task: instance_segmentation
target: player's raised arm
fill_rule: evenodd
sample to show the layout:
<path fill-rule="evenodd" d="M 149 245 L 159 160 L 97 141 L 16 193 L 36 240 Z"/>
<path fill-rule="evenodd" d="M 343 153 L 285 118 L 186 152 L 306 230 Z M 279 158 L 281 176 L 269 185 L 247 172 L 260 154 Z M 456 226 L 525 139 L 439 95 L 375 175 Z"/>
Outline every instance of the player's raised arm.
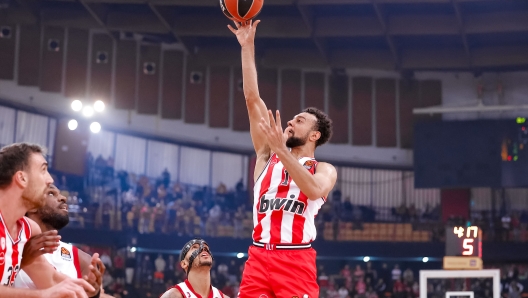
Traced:
<path fill-rule="evenodd" d="M 250 121 L 250 131 L 253 143 L 258 159 L 264 159 L 264 165 L 270 154 L 270 150 L 265 137 L 259 129 L 258 124 L 262 117 L 267 118 L 267 108 L 264 102 L 260 97 L 258 86 L 257 72 L 255 62 L 255 51 L 254 40 L 257 27 L 260 21 L 258 20 L 254 22 L 250 21 L 243 23 L 239 23 L 235 22 L 236 29 L 229 25 L 229 29 L 235 34 L 241 46 L 243 82 L 243 88 Z"/>

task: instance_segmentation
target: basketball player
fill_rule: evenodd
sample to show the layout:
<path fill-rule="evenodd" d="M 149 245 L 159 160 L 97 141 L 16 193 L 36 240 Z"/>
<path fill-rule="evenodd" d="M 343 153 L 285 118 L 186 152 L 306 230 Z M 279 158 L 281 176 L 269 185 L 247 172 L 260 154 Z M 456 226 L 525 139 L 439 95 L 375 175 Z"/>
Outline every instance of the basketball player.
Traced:
<path fill-rule="evenodd" d="M 254 54 L 254 40 L 256 28 L 260 21 L 250 21 L 243 24 L 235 23 L 237 30 L 228 24 L 229 29 L 235 34 L 241 46 L 243 86 L 250 123 L 250 131 L 257 158 L 255 169 L 253 246 L 249 247 L 249 257 L 244 270 L 240 288 L 240 298 L 303 297 L 316 298 L 319 294 L 316 272 L 316 253 L 311 247 L 311 243 L 316 237 L 314 218 L 336 182 L 337 174 L 335 168 L 330 164 L 316 161 L 314 157 L 315 149 L 329 140 L 332 132 L 332 123 L 326 114 L 315 108 L 307 108 L 288 122 L 283 132 L 279 111 L 276 112 L 276 119 L 268 109 L 259 94 Z M 283 105 L 288 104 L 288 98 L 283 98 Z"/>
<path fill-rule="evenodd" d="M 45 199 L 45 205 L 38 209 L 29 211 L 27 217 L 36 222 L 43 232 L 63 229 L 69 222 L 68 208 L 66 197 L 62 195 L 56 186 L 52 184 L 48 189 Z M 59 241 L 58 249 L 51 253 L 43 254 L 47 261 L 58 271 L 74 279 L 89 275 L 91 273 L 92 257 L 76 247 L 70 244 Z M 14 284 L 16 288 L 25 288 L 36 289 L 35 285 L 29 276 L 22 269 L 17 276 Z M 96 261 L 96 266 L 99 270 L 96 273 L 96 278 L 92 286 L 97 289 L 101 288 L 103 274 L 106 268 L 99 258 L 98 253 L 94 254 Z M 101 297 L 111 297 L 101 293 Z"/>
<path fill-rule="evenodd" d="M 183 248 L 180 254 L 180 266 L 183 268 L 187 275 L 187 279 L 183 282 L 176 285 L 165 292 L 160 298 L 200 298 L 204 297 L 213 298 L 230 298 L 226 296 L 216 288 L 211 285 L 210 271 L 212 266 L 213 260 L 212 254 L 207 243 L 202 239 L 196 238 L 186 243 Z"/>
<path fill-rule="evenodd" d="M 60 238 L 55 230 L 42 235 L 40 228 L 35 222 L 23 216 L 30 210 L 41 207 L 44 202 L 44 196 L 48 187 L 54 181 L 48 172 L 43 150 L 40 146 L 21 143 L 0 148 L 0 283 L 6 287 L 0 287 L 0 298 L 7 297 L 96 297 L 97 291 L 86 281 L 82 279 L 71 279 L 59 273 L 47 262 L 42 254 L 53 251 L 56 247 Z M 21 266 L 33 280 L 39 290 L 16 289 L 11 287 Z"/>

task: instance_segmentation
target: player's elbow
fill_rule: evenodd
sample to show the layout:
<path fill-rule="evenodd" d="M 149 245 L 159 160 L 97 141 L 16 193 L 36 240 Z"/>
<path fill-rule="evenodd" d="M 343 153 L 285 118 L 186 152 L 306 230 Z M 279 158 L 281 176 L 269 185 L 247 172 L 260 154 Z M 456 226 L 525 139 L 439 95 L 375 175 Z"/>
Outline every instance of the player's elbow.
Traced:
<path fill-rule="evenodd" d="M 315 185 L 314 185 L 304 194 L 311 200 L 316 200 L 325 196 L 327 194 L 325 194 L 323 189 Z"/>

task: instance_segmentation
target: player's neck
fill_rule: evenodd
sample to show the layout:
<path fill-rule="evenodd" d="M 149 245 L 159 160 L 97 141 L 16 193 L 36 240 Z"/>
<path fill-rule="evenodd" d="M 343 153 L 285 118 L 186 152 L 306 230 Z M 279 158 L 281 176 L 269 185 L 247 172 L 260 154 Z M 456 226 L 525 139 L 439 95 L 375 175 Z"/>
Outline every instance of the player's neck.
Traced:
<path fill-rule="evenodd" d="M 24 216 L 29 209 L 24 203 L 22 197 L 22 191 L 13 187 L 8 188 L 0 191 L 0 210 L 4 221 L 6 226 L 12 234 L 18 232 L 14 230 L 17 228 L 17 221 Z"/>
<path fill-rule="evenodd" d="M 306 145 L 291 148 L 291 154 L 295 156 L 295 157 L 299 159 L 305 157 L 309 157 L 314 158 L 315 149 L 312 148 L 306 144 Z"/>
<path fill-rule="evenodd" d="M 195 292 L 199 294 L 203 297 L 208 297 L 211 290 L 210 268 L 193 268 L 189 273 L 188 280 L 192 287 Z"/>
<path fill-rule="evenodd" d="M 36 216 L 29 216 L 29 218 L 36 222 L 40 228 L 42 232 L 46 232 L 51 230 L 55 230 L 54 228 L 48 225 L 44 224 L 41 220 L 41 219 Z"/>

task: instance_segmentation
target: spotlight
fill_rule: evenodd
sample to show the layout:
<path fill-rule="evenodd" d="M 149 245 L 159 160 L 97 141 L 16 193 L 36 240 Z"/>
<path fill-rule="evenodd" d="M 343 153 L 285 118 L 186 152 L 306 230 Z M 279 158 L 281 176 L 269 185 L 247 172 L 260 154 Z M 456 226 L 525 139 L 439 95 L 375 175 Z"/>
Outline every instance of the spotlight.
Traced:
<path fill-rule="evenodd" d="M 143 73 L 147 75 L 152 75 L 156 73 L 156 64 L 152 62 L 145 62 L 143 65 Z"/>
<path fill-rule="evenodd" d="M 136 247 L 131 247 L 130 250 L 131 253 L 133 253 L 137 251 Z"/>
<path fill-rule="evenodd" d="M 77 112 L 81 110 L 83 105 L 81 101 L 79 100 L 74 100 L 73 102 L 72 100 L 71 106 L 72 110 L 76 111 Z"/>
<path fill-rule="evenodd" d="M 99 64 L 104 64 L 108 63 L 108 52 L 102 51 L 98 51 L 96 54 L 96 63 Z"/>
<path fill-rule="evenodd" d="M 429 258 L 427 257 L 423 257 L 422 261 L 423 263 L 427 263 L 429 260 Z"/>
<path fill-rule="evenodd" d="M 94 110 L 97 112 L 103 112 L 105 108 L 105 103 L 101 100 L 97 100 L 94 104 Z"/>
<path fill-rule="evenodd" d="M 7 38 L 5 39 L 11 38 L 12 34 L 12 28 L 8 26 L 1 26 L 0 29 L 0 38 Z"/>
<path fill-rule="evenodd" d="M 240 252 L 239 253 L 238 252 L 236 256 L 238 256 L 236 257 L 240 259 L 244 257 L 244 253 Z"/>
<path fill-rule="evenodd" d="M 363 259 L 364 262 L 369 262 L 370 261 L 370 257 L 369 256 L 365 256 Z"/>
<path fill-rule="evenodd" d="M 90 129 L 92 133 L 96 133 L 100 132 L 101 128 L 101 125 L 97 122 L 92 122 L 90 126 Z"/>
<path fill-rule="evenodd" d="M 94 112 L 94 109 L 90 106 L 85 106 L 82 111 L 82 112 L 85 117 L 89 117 L 93 116 Z"/>
<path fill-rule="evenodd" d="M 73 119 L 69 121 L 68 124 L 68 128 L 73 131 L 74 129 L 75 131 L 78 126 L 78 122 L 74 119 Z"/>
<path fill-rule="evenodd" d="M 48 42 L 48 51 L 51 51 L 56 52 L 60 51 L 60 41 L 55 39 L 49 39 Z"/>

